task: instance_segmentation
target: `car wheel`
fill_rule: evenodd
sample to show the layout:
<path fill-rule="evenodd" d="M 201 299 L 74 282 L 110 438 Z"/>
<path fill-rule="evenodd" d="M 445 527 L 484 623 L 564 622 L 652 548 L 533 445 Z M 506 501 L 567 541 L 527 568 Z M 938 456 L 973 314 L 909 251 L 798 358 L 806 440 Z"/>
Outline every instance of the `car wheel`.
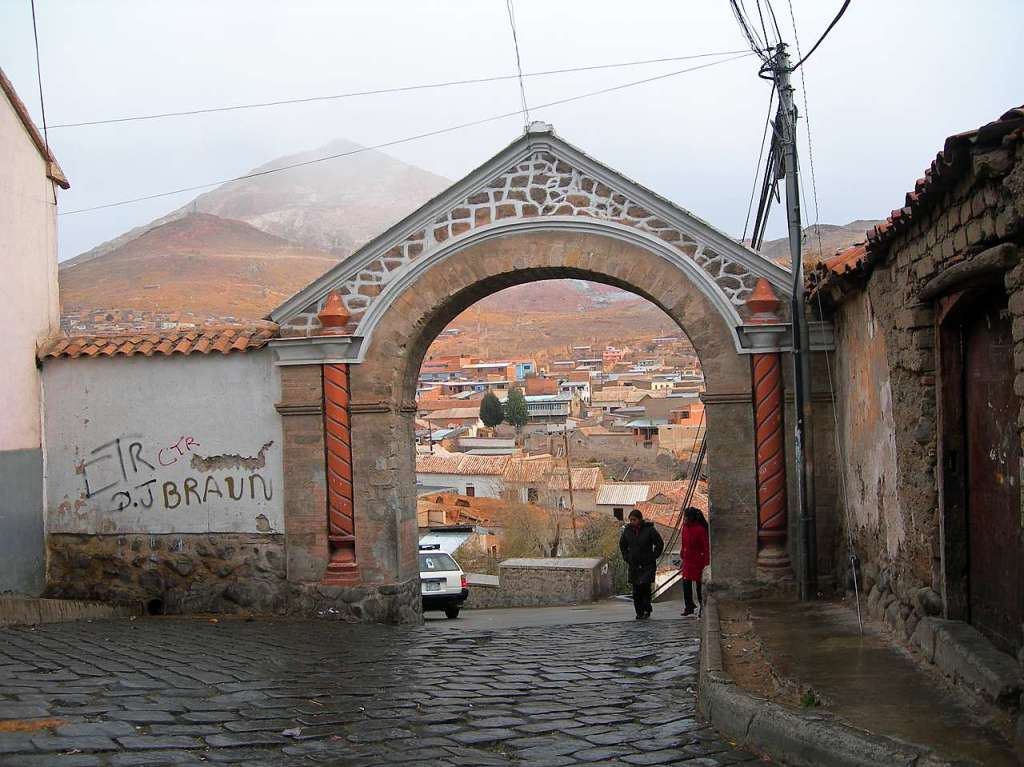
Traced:
<path fill-rule="evenodd" d="M 448 619 L 454 619 L 458 618 L 460 611 L 460 606 L 450 606 L 445 608 L 445 613 Z"/>

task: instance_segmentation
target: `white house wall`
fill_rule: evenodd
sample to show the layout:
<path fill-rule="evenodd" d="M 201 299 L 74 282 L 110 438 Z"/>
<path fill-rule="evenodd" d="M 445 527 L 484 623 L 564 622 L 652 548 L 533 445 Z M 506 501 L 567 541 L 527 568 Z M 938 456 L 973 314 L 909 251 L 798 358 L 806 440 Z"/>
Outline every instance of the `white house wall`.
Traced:
<path fill-rule="evenodd" d="M 279 382 L 267 350 L 241 354 L 200 356 L 87 358 L 47 360 L 44 367 L 47 509 L 48 532 L 81 534 L 249 532 L 256 533 L 283 533 L 282 432 L 274 405 L 279 397 Z"/>
<path fill-rule="evenodd" d="M 459 494 L 466 494 L 467 485 L 473 485 L 476 497 L 500 498 L 505 485 L 500 477 L 493 476 L 420 473 L 416 475 L 417 484 L 429 487 L 441 487 L 454 489 Z"/>
<path fill-rule="evenodd" d="M 0 398 L 0 522 L 0 592 L 10 590 L 34 595 L 44 587 L 43 466 L 41 443 L 40 381 L 36 363 L 36 342 L 58 328 L 55 190 L 47 176 L 47 165 L 9 100 L 0 94 L 0 273 L 3 277 L 4 297 L 0 305 L 0 356 L 4 361 Z"/>

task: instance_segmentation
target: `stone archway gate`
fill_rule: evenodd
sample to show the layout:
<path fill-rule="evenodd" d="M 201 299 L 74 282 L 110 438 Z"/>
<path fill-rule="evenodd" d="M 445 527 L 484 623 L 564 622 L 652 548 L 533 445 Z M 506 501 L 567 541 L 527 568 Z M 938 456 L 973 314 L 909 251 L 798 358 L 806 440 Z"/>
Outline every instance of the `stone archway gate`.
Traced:
<path fill-rule="evenodd" d="M 715 581 L 738 582 L 788 570 L 786 468 L 783 432 L 782 355 L 789 328 L 784 309 L 790 294 L 790 273 L 692 215 L 598 162 L 555 135 L 549 124 L 535 123 L 510 146 L 293 296 L 270 315 L 282 332 L 272 344 L 281 374 L 280 412 L 284 420 L 285 524 L 289 579 L 324 598 L 343 603 L 355 617 L 370 620 L 416 620 L 419 609 L 414 447 L 415 381 L 427 346 L 448 322 L 478 299 L 511 285 L 543 279 L 572 277 L 613 284 L 641 295 L 667 312 L 692 339 L 705 373 Z"/>

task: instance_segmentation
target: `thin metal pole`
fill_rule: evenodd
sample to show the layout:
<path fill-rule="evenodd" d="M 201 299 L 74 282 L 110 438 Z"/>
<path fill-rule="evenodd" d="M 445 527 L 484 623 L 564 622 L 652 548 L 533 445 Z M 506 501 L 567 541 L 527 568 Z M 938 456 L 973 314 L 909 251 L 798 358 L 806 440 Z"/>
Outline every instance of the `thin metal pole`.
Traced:
<path fill-rule="evenodd" d="M 801 551 L 798 579 L 799 598 L 803 601 L 813 600 L 817 594 L 817 556 L 813 453 L 811 388 L 809 335 L 804 304 L 804 280 L 801 243 L 802 237 L 796 138 L 797 109 L 793 97 L 794 90 L 790 81 L 790 60 L 784 44 L 779 44 L 775 61 L 776 84 L 780 95 L 780 125 L 786 182 L 786 201 L 793 284 L 791 306 L 792 350 L 794 369 L 795 451 L 795 469 L 797 473 L 797 501 L 799 508 Z"/>

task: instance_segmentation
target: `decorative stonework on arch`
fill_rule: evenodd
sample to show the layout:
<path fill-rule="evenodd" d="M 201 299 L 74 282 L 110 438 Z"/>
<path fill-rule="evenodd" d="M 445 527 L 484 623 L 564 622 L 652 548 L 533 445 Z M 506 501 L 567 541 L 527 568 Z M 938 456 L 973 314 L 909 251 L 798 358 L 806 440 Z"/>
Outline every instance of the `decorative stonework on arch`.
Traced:
<path fill-rule="evenodd" d="M 277 309 L 271 316 L 281 327 L 282 336 L 317 336 L 322 332 L 316 317 L 332 292 L 338 294 L 351 318 L 346 332 L 352 337 L 370 336 L 374 305 L 391 296 L 388 287 L 406 278 L 438 254 L 449 252 L 494 230 L 510 231 L 513 224 L 536 226 L 589 222 L 644 237 L 671 259 L 688 260 L 702 272 L 698 281 L 735 327 L 744 325 L 746 301 L 759 278 L 767 279 L 780 295 L 788 295 L 789 272 L 758 255 L 689 213 L 597 162 L 555 136 L 548 125 L 534 123 L 528 133 L 450 189 L 358 251 Z M 775 346 L 781 327 L 773 331 L 760 326 L 761 345 Z M 738 349 L 745 344 L 737 337 Z"/>

